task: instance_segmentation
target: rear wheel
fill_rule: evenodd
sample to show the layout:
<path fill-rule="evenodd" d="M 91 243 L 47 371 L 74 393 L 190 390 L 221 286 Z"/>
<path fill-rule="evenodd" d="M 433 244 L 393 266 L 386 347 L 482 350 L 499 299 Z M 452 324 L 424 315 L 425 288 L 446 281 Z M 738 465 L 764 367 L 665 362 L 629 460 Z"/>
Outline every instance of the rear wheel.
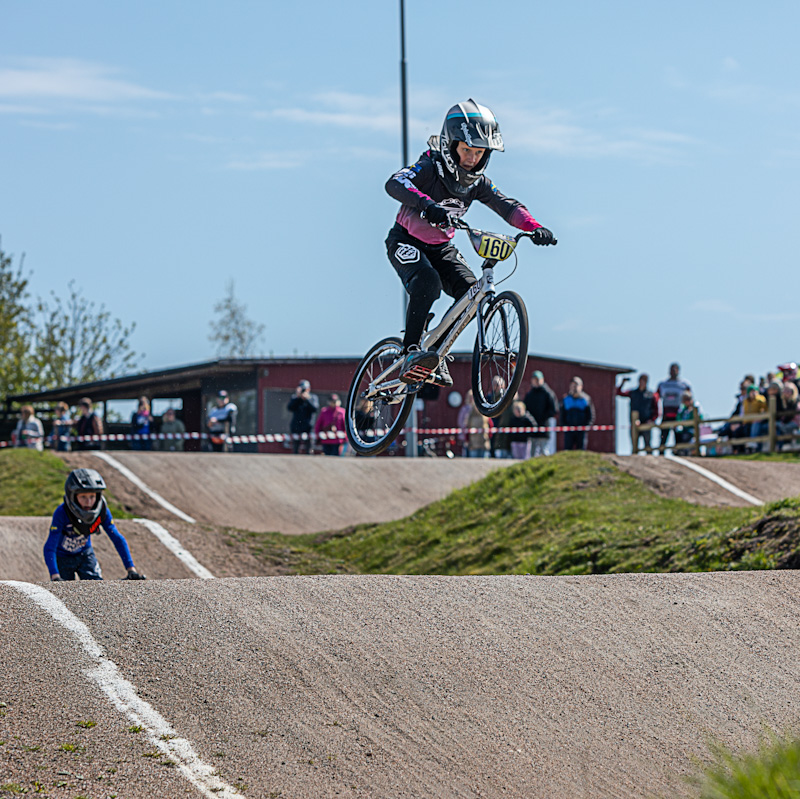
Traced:
<path fill-rule="evenodd" d="M 527 361 L 528 339 L 528 320 L 525 306 L 519 294 L 508 291 L 500 294 L 492 301 L 479 323 L 483 326 L 484 336 L 483 349 L 480 345 L 480 335 L 476 340 L 473 356 L 472 381 L 473 397 L 476 408 L 485 416 L 495 417 L 501 414 L 513 400 L 521 383 Z"/>
<path fill-rule="evenodd" d="M 402 342 L 397 338 L 387 338 L 374 345 L 361 361 L 355 372 L 347 398 L 346 421 L 348 441 L 355 452 L 362 455 L 376 455 L 386 450 L 398 436 L 412 409 L 416 391 L 409 391 L 410 386 L 398 381 L 401 363 Z M 394 369 L 381 379 L 381 384 L 394 383 L 398 385 L 376 391 L 374 385 L 376 378 L 394 365 Z"/>

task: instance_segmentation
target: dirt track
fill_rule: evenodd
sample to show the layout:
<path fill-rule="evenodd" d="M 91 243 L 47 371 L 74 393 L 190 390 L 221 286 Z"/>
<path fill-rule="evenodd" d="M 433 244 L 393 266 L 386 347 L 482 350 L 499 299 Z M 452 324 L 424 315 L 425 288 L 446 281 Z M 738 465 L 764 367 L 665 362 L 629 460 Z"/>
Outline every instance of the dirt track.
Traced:
<path fill-rule="evenodd" d="M 608 457 L 617 467 L 641 480 L 657 493 L 663 496 L 682 499 L 700 505 L 743 507 L 751 504 L 675 462 L 661 457 L 628 457 L 612 455 Z M 764 502 L 770 502 L 800 494 L 800 463 L 753 461 L 738 461 L 734 459 L 688 458 L 681 459 L 694 463 L 715 474 Z"/>
<path fill-rule="evenodd" d="M 691 795 L 680 776 L 692 772 L 691 757 L 706 757 L 705 739 L 712 734 L 727 745 L 751 745 L 763 722 L 779 730 L 799 717 L 800 577 L 794 572 L 696 575 L 648 575 L 572 578 L 504 577 L 487 578 L 389 577 L 274 578 L 89 584 L 51 589 L 83 620 L 122 673 L 228 783 L 244 782 L 247 797 L 513 797 L 557 799 Z M 6 712 L 0 719 L 1 763 L 21 785 L 35 779 L 51 786 L 63 772 L 83 775 L 82 794 L 134 797 L 187 795 L 175 771 L 144 755 L 152 749 L 82 675 L 88 660 L 65 632 L 11 587 L 0 585 L 0 617 L 6 630 L 14 630 L 14 646 L 0 648 Z M 68 754 L 58 749 L 64 742 L 86 746 L 84 754 Z M 93 729 L 77 728 L 77 720 L 96 721 Z"/>
<path fill-rule="evenodd" d="M 333 458 L 283 455 L 263 456 L 245 454 L 112 452 L 113 456 L 174 505 L 200 522 L 262 532 L 303 533 L 337 529 L 363 522 L 380 522 L 405 517 L 423 506 L 445 497 L 454 489 L 469 484 L 510 462 L 477 459 Z M 90 465 L 102 472 L 116 498 L 149 518 L 175 519 L 106 464 L 88 453 L 74 453 L 65 458 L 70 465 Z"/>
<path fill-rule="evenodd" d="M 682 777 L 694 771 L 692 757 L 706 758 L 709 737 L 733 747 L 752 745 L 764 724 L 779 730 L 798 723 L 800 668 L 800 575 L 796 572 L 571 577 L 263 577 L 198 581 L 138 523 L 120 523 L 140 565 L 156 579 L 141 583 L 46 584 L 88 627 L 123 676 L 227 782 L 249 797 L 512 797 L 551 799 L 692 796 Z M 200 795 L 109 702 L 90 679 L 91 663 L 69 633 L 12 586 L 0 584 L 0 703 L 0 783 L 43 784 L 49 796 L 179 797 Z M 0 578 L 46 580 L 41 554 L 48 519 L 0 519 L 0 550 Z M 252 573 L 223 533 L 172 519 L 165 510 L 144 504 L 135 510 L 157 518 L 217 576 Z M 667 495 L 678 486 L 695 501 L 712 502 L 712 484 L 679 465 L 633 457 L 621 465 Z M 764 500 L 795 494 L 795 465 L 769 476 L 756 464 L 737 463 L 723 475 Z M 162 462 L 168 483 L 150 483 L 177 505 L 189 481 L 181 475 L 183 456 Z M 108 578 L 122 575 L 121 565 L 109 542 L 101 535 L 95 541 Z M 227 508 L 206 498 L 183 506 L 191 514 Z M 253 457 L 243 456 L 249 479 L 260 473 Z M 284 485 L 301 483 L 288 477 L 265 484 L 280 491 Z M 305 460 L 288 458 L 285 470 Z M 235 459 L 222 465 L 235 474 Z"/>

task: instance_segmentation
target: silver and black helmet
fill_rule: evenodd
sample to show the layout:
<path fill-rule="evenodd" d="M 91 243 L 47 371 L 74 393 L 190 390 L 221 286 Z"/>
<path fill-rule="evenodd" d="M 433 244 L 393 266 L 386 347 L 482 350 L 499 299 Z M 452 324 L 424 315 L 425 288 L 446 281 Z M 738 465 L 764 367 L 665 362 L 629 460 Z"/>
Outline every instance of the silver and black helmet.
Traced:
<path fill-rule="evenodd" d="M 455 105 L 447 112 L 438 143 L 438 148 L 446 166 L 460 185 L 468 187 L 475 183 L 484 172 L 493 150 L 504 151 L 504 146 L 502 136 L 496 118 L 490 109 L 470 100 Z M 476 166 L 468 171 L 461 166 L 456 150 L 459 141 L 470 147 L 482 148 L 486 151 Z"/>
<path fill-rule="evenodd" d="M 106 485 L 101 475 L 94 469 L 81 468 L 72 471 L 68 476 L 65 483 L 65 503 L 70 514 L 76 521 L 90 525 L 94 523 L 102 511 L 104 504 L 102 492 L 106 489 Z M 76 500 L 77 493 L 89 493 L 94 492 L 97 496 L 91 509 L 87 510 L 81 507 Z"/>

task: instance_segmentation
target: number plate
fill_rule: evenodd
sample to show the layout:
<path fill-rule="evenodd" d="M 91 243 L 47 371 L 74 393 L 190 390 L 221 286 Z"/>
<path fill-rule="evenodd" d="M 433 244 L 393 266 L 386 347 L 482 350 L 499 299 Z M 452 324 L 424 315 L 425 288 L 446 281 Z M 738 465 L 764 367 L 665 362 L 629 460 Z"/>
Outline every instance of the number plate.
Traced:
<path fill-rule="evenodd" d="M 470 235 L 471 242 L 476 252 L 481 256 L 488 259 L 499 261 L 507 260 L 513 252 L 516 246 L 516 241 L 511 237 L 477 230 L 473 230 Z"/>

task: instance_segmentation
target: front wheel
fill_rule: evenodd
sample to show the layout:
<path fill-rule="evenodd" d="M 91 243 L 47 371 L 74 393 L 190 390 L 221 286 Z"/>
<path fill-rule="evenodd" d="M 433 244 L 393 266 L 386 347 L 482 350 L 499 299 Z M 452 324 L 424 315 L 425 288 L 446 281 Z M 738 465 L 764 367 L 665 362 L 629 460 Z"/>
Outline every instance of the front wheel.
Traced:
<path fill-rule="evenodd" d="M 473 398 L 476 407 L 483 416 L 495 417 L 501 414 L 513 400 L 522 381 L 527 361 L 528 339 L 528 321 L 526 308 L 520 296 L 514 292 L 507 291 L 500 294 L 492 301 L 479 321 L 483 328 L 483 348 L 479 335 L 476 341 L 473 357 L 472 380 Z"/>
<path fill-rule="evenodd" d="M 416 394 L 409 391 L 409 386 L 398 379 L 401 363 L 402 342 L 397 338 L 387 338 L 374 345 L 361 361 L 355 372 L 347 398 L 346 415 L 346 429 L 348 441 L 355 452 L 361 455 L 377 455 L 386 450 L 398 436 L 412 409 Z M 381 376 L 380 383 L 374 382 Z"/>

